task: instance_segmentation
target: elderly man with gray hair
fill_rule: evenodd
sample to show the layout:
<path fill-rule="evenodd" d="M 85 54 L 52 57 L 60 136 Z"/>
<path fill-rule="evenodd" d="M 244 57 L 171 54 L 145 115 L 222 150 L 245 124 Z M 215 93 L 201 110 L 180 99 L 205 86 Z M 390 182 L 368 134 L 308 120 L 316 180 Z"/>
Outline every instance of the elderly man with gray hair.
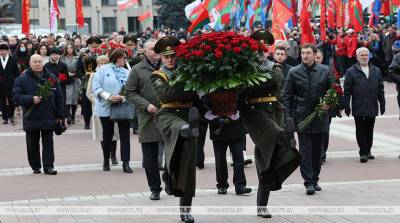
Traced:
<path fill-rule="evenodd" d="M 360 162 L 364 163 L 371 159 L 375 159 L 371 153 L 371 149 L 373 142 L 373 136 L 375 117 L 378 116 L 378 101 L 381 115 L 383 115 L 385 111 L 385 103 L 383 79 L 380 69 L 370 63 L 369 62 L 369 50 L 364 47 L 356 49 L 357 63 L 349 68 L 345 73 L 344 90 L 345 113 L 349 117 L 352 108 L 352 114 L 354 117 L 356 128 L 356 137 L 359 148 Z M 350 98 L 351 100 L 351 107 L 350 104 Z"/>

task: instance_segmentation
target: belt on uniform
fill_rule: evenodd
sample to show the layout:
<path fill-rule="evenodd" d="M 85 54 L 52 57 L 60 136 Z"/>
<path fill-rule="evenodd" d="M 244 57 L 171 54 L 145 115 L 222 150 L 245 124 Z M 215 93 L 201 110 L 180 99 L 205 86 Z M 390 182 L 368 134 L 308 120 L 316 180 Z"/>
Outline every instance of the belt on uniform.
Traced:
<path fill-rule="evenodd" d="M 188 103 L 174 102 L 169 102 L 171 103 L 167 103 L 161 104 L 161 108 L 168 109 L 177 109 L 188 108 L 192 107 L 192 103 Z"/>
<path fill-rule="evenodd" d="M 278 99 L 274 96 L 269 96 L 271 97 L 266 97 L 252 98 L 248 99 L 248 101 L 250 104 L 265 103 L 272 102 L 276 102 L 277 100 Z"/>

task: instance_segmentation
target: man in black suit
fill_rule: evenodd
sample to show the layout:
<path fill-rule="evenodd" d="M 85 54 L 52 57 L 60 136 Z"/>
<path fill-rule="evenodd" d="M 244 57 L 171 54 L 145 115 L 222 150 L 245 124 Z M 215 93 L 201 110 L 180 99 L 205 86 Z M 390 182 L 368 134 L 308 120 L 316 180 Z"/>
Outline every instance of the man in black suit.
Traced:
<path fill-rule="evenodd" d="M 15 104 L 12 97 L 12 89 L 15 78 L 19 75 L 19 71 L 18 64 L 14 57 L 10 56 L 9 46 L 6 44 L 0 44 L 0 60 L 1 64 L 0 69 L 0 107 L 2 112 L 3 120 L 4 120 L 3 124 L 8 124 L 8 120 L 13 124 L 15 124 L 14 113 L 15 108 Z"/>

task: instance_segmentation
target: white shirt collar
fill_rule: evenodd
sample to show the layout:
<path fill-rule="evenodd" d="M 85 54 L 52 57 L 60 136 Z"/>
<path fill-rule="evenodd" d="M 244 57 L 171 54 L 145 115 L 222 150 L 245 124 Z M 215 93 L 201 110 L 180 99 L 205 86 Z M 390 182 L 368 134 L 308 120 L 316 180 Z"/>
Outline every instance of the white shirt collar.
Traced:
<path fill-rule="evenodd" d="M 9 58 L 9 54 L 7 54 L 7 56 L 5 58 L 1 57 L 0 58 L 3 69 L 5 70 L 6 68 L 7 63 Z"/>

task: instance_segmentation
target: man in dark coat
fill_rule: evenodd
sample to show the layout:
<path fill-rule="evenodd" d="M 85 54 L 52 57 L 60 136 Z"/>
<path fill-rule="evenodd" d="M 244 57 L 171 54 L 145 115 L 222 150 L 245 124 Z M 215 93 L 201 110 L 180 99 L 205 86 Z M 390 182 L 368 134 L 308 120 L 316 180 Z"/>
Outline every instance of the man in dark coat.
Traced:
<path fill-rule="evenodd" d="M 314 63 L 317 50 L 316 45 L 306 44 L 301 51 L 302 63 L 290 69 L 283 91 L 282 102 L 284 109 L 287 126 L 291 127 L 297 125 L 313 112 L 319 102 L 320 98 L 324 96 L 333 82 L 329 69 L 323 65 Z M 303 158 L 300 168 L 306 190 L 307 195 L 312 195 L 321 190 L 318 184 L 321 165 L 321 156 L 325 138 L 324 134 L 329 131 L 329 115 L 325 115 L 313 121 L 309 126 L 302 130 L 297 130 L 298 136 L 300 153 L 302 154 Z M 322 110 L 328 110 L 330 107 L 323 106 Z M 295 131 L 295 129 L 291 129 L 290 131 Z"/>
<path fill-rule="evenodd" d="M 399 108 L 400 108 L 400 53 L 399 53 L 395 55 L 388 69 L 388 74 L 392 81 L 393 80 L 396 84 L 396 89 L 398 93 L 397 96 L 397 100 Z M 400 121 L 400 117 L 399 115 L 399 119 Z"/>
<path fill-rule="evenodd" d="M 160 63 L 160 56 L 154 52 L 155 39 L 145 42 L 144 49 L 146 57 L 138 64 L 134 66 L 130 72 L 125 88 L 126 90 L 126 99 L 137 106 L 139 133 L 139 141 L 142 146 L 143 161 L 148 184 L 151 192 L 150 200 L 160 200 L 161 185 L 160 174 L 158 164 L 158 155 L 159 145 L 162 140 L 153 120 L 153 116 L 158 112 L 160 105 L 154 92 L 150 78 L 151 75 L 154 71 L 159 69 Z"/>
<path fill-rule="evenodd" d="M 24 115 L 23 122 L 23 128 L 26 133 L 26 139 L 29 163 L 34 173 L 37 174 L 41 173 L 40 148 L 40 137 L 42 137 L 42 157 L 44 172 L 45 174 L 54 175 L 58 174 L 54 169 L 54 152 L 53 131 L 56 129 L 57 123 L 61 123 L 64 119 L 64 109 L 63 96 L 59 82 L 56 76 L 43 69 L 43 62 L 41 56 L 37 54 L 31 56 L 29 64 L 30 68 L 28 68 L 26 73 L 16 78 L 13 89 L 13 97 L 16 103 L 22 106 Z M 52 86 L 50 95 L 46 98 L 41 97 L 38 93 L 38 85 L 42 85 L 46 82 L 50 83 Z M 33 106 L 32 112 L 30 115 L 26 113 Z"/>
<path fill-rule="evenodd" d="M 0 107 L 2 112 L 2 116 L 4 121 L 3 124 L 8 124 L 9 119 L 12 124 L 15 124 L 14 113 L 15 108 L 15 104 L 12 95 L 12 89 L 14 82 L 15 78 L 19 75 L 19 71 L 18 64 L 15 58 L 9 54 L 9 46 L 6 44 L 0 44 L 0 59 L 1 63 L 0 70 Z"/>
<path fill-rule="evenodd" d="M 154 118 L 154 122 L 163 139 L 166 159 L 166 165 L 168 172 L 171 191 L 174 196 L 180 197 L 181 214 L 180 217 L 182 221 L 189 223 L 193 223 L 194 220 L 190 213 L 190 208 L 182 208 L 192 206 L 192 199 L 195 195 L 196 179 L 196 139 L 199 134 L 198 122 L 199 116 L 199 110 L 191 105 L 198 99 L 197 93 L 184 91 L 184 89 L 176 86 L 170 86 L 169 81 L 175 74 L 174 72 L 176 64 L 175 48 L 180 44 L 179 40 L 171 36 L 166 36 L 158 40 L 154 48 L 155 52 L 161 54 L 163 65 L 160 70 L 153 73 L 151 80 L 156 96 L 161 104 L 161 108 L 156 114 Z"/>
<path fill-rule="evenodd" d="M 280 64 L 283 69 L 283 74 L 282 87 L 286 79 L 287 75 L 292 66 L 286 63 L 286 61 L 288 57 L 286 48 L 282 46 L 277 46 L 273 55 L 274 62 Z"/>
<path fill-rule="evenodd" d="M 378 116 L 378 101 L 381 115 L 383 115 L 385 111 L 385 103 L 383 78 L 379 68 L 369 63 L 369 50 L 364 47 L 357 49 L 357 57 L 358 63 L 348 69 L 345 75 L 344 90 L 345 112 L 347 116 L 349 116 L 352 108 L 352 114 L 354 117 L 356 128 L 356 137 L 359 148 L 360 162 L 365 163 L 370 159 L 374 159 L 374 157 L 371 153 L 371 149 L 373 142 L 373 133 L 375 121 L 375 117 Z M 351 100 L 351 108 L 350 105 L 350 98 Z"/>
<path fill-rule="evenodd" d="M 301 157 L 297 150 L 288 143 L 288 139 L 283 128 L 283 114 L 281 105 L 279 101 L 283 76 L 282 69 L 277 65 L 268 60 L 266 55 L 264 55 L 264 61 L 262 68 L 271 74 L 271 79 L 257 86 L 251 87 L 245 90 L 240 97 L 241 99 L 240 114 L 247 130 L 251 138 L 256 146 L 254 151 L 255 161 L 259 182 L 257 196 L 257 215 L 264 218 L 271 218 L 271 214 L 267 212 L 267 207 L 270 191 L 280 190 L 284 181 L 296 170 L 300 163 Z M 252 34 L 250 37 L 267 46 L 274 43 L 274 39 L 271 33 L 265 30 L 261 29 Z"/>

